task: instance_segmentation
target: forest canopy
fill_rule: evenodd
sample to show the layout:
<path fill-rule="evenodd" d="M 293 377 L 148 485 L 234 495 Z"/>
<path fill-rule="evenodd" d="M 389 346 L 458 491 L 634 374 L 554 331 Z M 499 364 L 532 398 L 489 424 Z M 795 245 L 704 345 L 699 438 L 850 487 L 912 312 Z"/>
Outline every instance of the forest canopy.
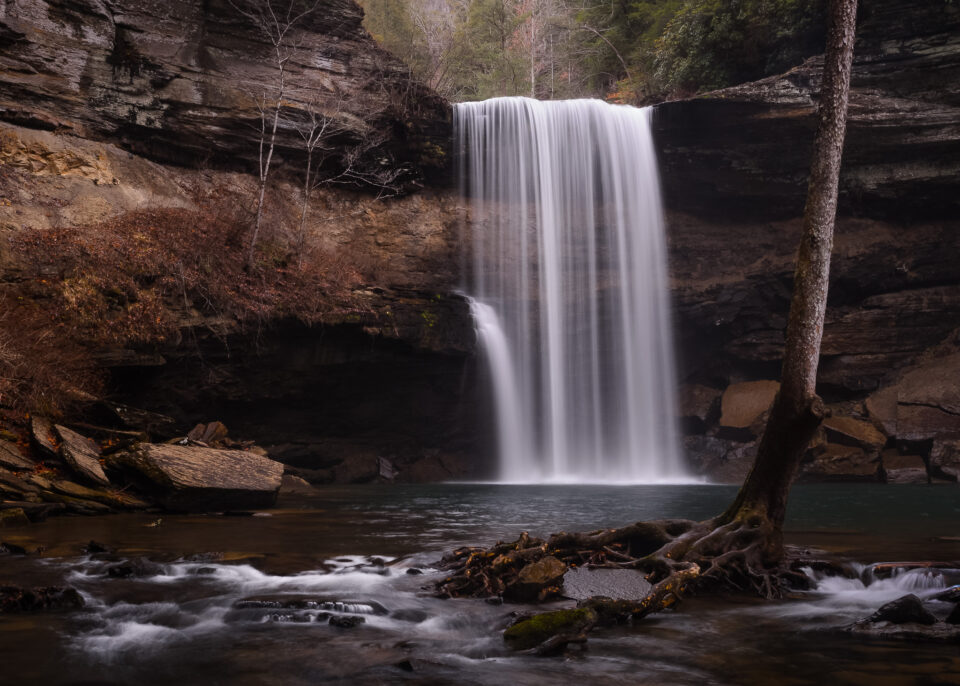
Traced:
<path fill-rule="evenodd" d="M 784 71 L 823 49 L 825 0 L 359 0 L 366 13 L 365 25 L 374 38 L 409 66 L 415 76 L 452 101 L 478 100 L 496 96 L 527 95 L 540 98 L 603 97 L 615 102 L 642 104 L 724 87 Z"/>

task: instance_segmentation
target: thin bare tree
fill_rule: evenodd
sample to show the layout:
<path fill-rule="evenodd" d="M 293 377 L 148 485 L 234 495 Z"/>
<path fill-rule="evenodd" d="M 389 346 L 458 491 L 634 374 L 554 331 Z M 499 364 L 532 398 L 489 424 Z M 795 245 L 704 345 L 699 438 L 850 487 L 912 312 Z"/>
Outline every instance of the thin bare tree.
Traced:
<path fill-rule="evenodd" d="M 296 240 L 297 244 L 298 266 L 302 267 L 306 243 L 306 223 L 313 191 L 323 183 L 323 170 L 329 149 L 327 145 L 328 139 L 341 130 L 334 115 L 329 114 L 330 110 L 321 111 L 318 103 L 315 99 L 307 106 L 305 118 L 293 124 L 302 139 L 302 144 L 306 154 L 302 204 Z M 334 111 L 339 114 L 342 104 L 342 99 L 338 98 Z"/>
<path fill-rule="evenodd" d="M 262 223 L 265 194 L 274 154 L 278 129 L 287 88 L 287 66 L 298 46 L 293 37 L 296 27 L 317 9 L 321 0 L 228 0 L 229 5 L 252 26 L 271 46 L 273 60 L 279 72 L 273 94 L 264 89 L 256 99 L 260 118 L 258 169 L 259 184 L 254 226 L 246 259 L 247 268 L 252 267 L 257 243 Z"/>
<path fill-rule="evenodd" d="M 307 251 L 306 228 L 313 194 L 321 187 L 334 184 L 340 184 L 377 189 L 377 199 L 394 195 L 400 191 L 398 182 L 405 170 L 380 154 L 381 162 L 377 167 L 372 159 L 374 151 L 386 142 L 389 137 L 384 133 L 366 132 L 358 143 L 346 144 L 341 141 L 334 145 L 332 139 L 338 136 L 356 135 L 344 121 L 346 105 L 342 94 L 336 94 L 323 103 L 315 96 L 305 108 L 285 116 L 284 125 L 294 129 L 299 133 L 305 155 L 300 218 L 296 235 L 298 266 L 302 267 L 304 257 Z"/>

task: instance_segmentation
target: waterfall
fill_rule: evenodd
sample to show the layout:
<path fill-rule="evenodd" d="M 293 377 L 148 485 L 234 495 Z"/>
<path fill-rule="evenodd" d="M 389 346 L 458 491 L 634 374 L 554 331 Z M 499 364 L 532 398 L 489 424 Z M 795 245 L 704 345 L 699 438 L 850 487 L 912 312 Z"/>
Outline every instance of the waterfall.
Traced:
<path fill-rule="evenodd" d="M 465 228 L 467 291 L 472 297 L 478 335 L 491 371 L 499 434 L 500 480 L 522 482 L 560 481 L 641 482 L 674 481 L 685 478 L 674 431 L 675 388 L 664 231 L 657 166 L 650 129 L 650 111 L 589 100 L 542 102 L 525 98 L 501 98 L 455 106 L 455 125 L 463 193 L 470 201 L 470 219 Z"/>

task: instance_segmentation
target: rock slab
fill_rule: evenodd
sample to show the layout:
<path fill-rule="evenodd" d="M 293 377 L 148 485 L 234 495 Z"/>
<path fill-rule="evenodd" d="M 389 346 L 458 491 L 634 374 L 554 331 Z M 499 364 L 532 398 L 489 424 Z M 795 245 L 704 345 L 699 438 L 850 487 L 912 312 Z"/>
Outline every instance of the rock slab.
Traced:
<path fill-rule="evenodd" d="M 0 466 L 15 471 L 20 471 L 33 470 L 36 465 L 33 461 L 23 456 L 16 445 L 8 441 L 0 439 Z"/>
<path fill-rule="evenodd" d="M 106 476 L 100 463 L 100 452 L 95 443 L 81 435 L 61 425 L 55 425 L 55 431 L 61 443 L 60 452 L 63 459 L 74 473 L 83 480 L 93 484 L 105 486 L 111 484 Z"/>
<path fill-rule="evenodd" d="M 721 418 L 719 423 L 721 431 L 728 435 L 722 436 L 736 439 L 739 435 L 745 437 L 758 435 L 756 429 L 763 416 L 770 408 L 779 390 L 779 383 L 771 380 L 764 380 L 732 384 L 724 392 L 721 399 Z"/>
<path fill-rule="evenodd" d="M 271 507 L 276 500 L 284 469 L 282 464 L 248 451 L 211 449 L 199 447 L 164 444 L 147 444 L 116 457 L 118 463 L 137 472 L 148 482 L 147 486 L 163 506 L 173 511 L 202 511 Z"/>

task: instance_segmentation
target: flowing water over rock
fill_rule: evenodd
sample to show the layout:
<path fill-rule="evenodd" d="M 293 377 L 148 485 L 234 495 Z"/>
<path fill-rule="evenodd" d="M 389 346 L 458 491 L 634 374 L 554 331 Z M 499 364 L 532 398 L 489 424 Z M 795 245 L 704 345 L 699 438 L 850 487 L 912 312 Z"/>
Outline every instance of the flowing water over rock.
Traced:
<path fill-rule="evenodd" d="M 501 98 L 456 106 L 455 127 L 462 163 L 463 191 L 472 202 L 468 293 L 473 297 L 479 335 L 490 363 L 500 436 L 500 478 L 505 481 L 671 482 L 685 478 L 674 437 L 674 367 L 669 307 L 664 230 L 657 165 L 650 130 L 650 111 L 591 100 L 542 102 L 524 98 Z"/>
<path fill-rule="evenodd" d="M 533 609 L 528 606 L 435 598 L 431 588 L 441 576 L 431 565 L 452 547 L 510 537 L 525 527 L 535 535 L 594 526 L 617 526 L 653 515 L 701 518 L 720 510 L 736 489 L 706 486 L 394 486 L 328 488 L 320 500 L 288 502 L 269 516 L 241 517 L 166 515 L 157 527 L 153 516 L 138 514 L 90 519 L 54 519 L 17 532 L 3 531 L 29 550 L 45 545 L 44 556 L 0 556 L 0 584 L 71 585 L 82 593 L 87 605 L 80 611 L 0 616 L 0 683 L 25 684 L 255 685 L 336 683 L 501 684 L 577 683 L 715 685 L 918 683 L 945 684 L 960 682 L 960 659 L 954 646 L 850 635 L 842 629 L 908 592 L 925 599 L 958 581 L 956 572 L 931 569 L 878 573 L 870 566 L 855 567 L 855 579 L 808 571 L 817 588 L 788 600 L 765 603 L 752 598 L 694 599 L 633 626 L 607 628 L 591 633 L 586 652 L 575 658 L 539 658 L 510 652 L 500 635 L 517 613 Z M 925 551 L 945 560 L 960 558 L 960 544 L 953 535 L 959 511 L 953 487 L 797 486 L 787 521 L 789 542 L 815 541 L 836 552 L 866 560 L 910 559 Z M 91 537 L 114 552 L 79 554 Z M 950 604 L 924 601 L 939 618 L 950 611 Z M 540 606 L 549 609 L 573 606 L 573 600 Z M 892 512 L 916 511 L 911 523 Z"/>

